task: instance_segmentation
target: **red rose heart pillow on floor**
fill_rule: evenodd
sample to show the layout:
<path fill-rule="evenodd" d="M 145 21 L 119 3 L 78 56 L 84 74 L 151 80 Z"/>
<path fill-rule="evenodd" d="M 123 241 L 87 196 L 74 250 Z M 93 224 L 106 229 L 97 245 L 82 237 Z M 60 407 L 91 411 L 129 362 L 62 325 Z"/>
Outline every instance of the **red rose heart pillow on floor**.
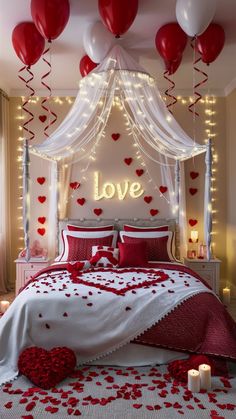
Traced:
<path fill-rule="evenodd" d="M 42 348 L 36 347 L 26 348 L 19 356 L 18 365 L 19 373 L 25 375 L 32 383 L 41 388 L 49 389 L 54 387 L 74 371 L 76 364 L 76 357 L 74 353 L 71 349 L 64 347 L 56 347 L 48 351 Z"/>

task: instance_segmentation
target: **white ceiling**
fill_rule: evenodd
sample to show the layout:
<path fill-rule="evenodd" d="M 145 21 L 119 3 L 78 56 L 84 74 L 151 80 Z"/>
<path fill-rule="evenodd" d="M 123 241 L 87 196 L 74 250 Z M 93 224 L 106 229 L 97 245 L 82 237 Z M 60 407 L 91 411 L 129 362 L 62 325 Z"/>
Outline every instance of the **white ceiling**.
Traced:
<path fill-rule="evenodd" d="M 52 68 L 51 85 L 54 94 L 75 94 L 80 77 L 79 66 L 80 59 L 84 55 L 83 42 L 83 34 L 90 23 L 99 19 L 97 0 L 70 0 L 71 9 L 69 21 L 63 33 L 52 45 Z M 176 20 L 175 13 L 175 6 L 176 0 L 139 0 L 139 8 L 137 17 L 128 32 L 118 42 L 124 47 L 157 79 L 158 86 L 162 90 L 167 86 L 163 76 L 163 63 L 155 48 L 155 35 L 158 29 L 164 24 Z M 31 20 L 30 9 L 30 0 L 0 0 L 0 87 L 12 95 L 17 95 L 24 86 L 17 76 L 18 71 L 22 64 L 14 52 L 11 42 L 11 34 L 16 24 L 24 21 Z M 214 21 L 222 25 L 225 30 L 226 42 L 222 52 L 215 62 L 208 67 L 201 63 L 202 69 L 206 70 L 209 76 L 209 81 L 207 87 L 212 93 L 225 94 L 236 81 L 236 0 L 218 0 L 216 13 Z M 193 84 L 193 72 L 192 68 L 193 54 L 188 44 L 180 67 L 174 77 L 176 84 L 176 91 L 183 92 L 191 91 Z M 41 59 L 33 68 L 35 79 L 33 84 L 39 95 L 42 87 L 40 83 L 40 77 L 48 69 Z"/>

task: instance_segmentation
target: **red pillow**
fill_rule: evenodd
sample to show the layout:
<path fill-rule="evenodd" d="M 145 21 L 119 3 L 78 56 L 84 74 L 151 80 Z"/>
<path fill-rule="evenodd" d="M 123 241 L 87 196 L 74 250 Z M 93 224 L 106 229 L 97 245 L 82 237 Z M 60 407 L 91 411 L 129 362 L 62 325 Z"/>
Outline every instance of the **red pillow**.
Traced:
<path fill-rule="evenodd" d="M 145 241 L 140 241 L 139 239 L 139 242 L 133 243 L 118 243 L 120 253 L 119 256 L 119 266 L 122 267 L 144 267 L 148 265 L 147 252 L 147 245 Z"/>
<path fill-rule="evenodd" d="M 112 225 L 101 226 L 95 227 L 75 226 L 77 225 L 75 225 L 67 224 L 67 229 L 70 231 L 83 231 L 87 232 L 100 231 L 110 231 L 114 230 L 114 226 Z"/>
<path fill-rule="evenodd" d="M 170 257 L 169 256 L 167 247 L 168 241 L 169 236 L 147 238 L 129 237 L 130 236 L 123 236 L 124 243 L 132 244 L 139 243 L 144 241 L 146 243 L 147 249 L 147 255 L 148 261 L 171 261 Z"/>
<path fill-rule="evenodd" d="M 168 225 L 161 226 L 145 227 L 136 226 L 128 225 L 124 225 L 123 227 L 124 231 L 135 232 L 147 232 L 164 231 L 168 231 L 169 228 Z"/>
<path fill-rule="evenodd" d="M 92 238 L 81 238 L 70 236 L 68 235 L 66 238 L 68 242 L 68 254 L 67 261 L 84 260 L 89 260 L 92 256 L 92 246 L 111 246 L 112 244 L 113 239 L 113 235 L 107 236 L 108 237 Z"/>

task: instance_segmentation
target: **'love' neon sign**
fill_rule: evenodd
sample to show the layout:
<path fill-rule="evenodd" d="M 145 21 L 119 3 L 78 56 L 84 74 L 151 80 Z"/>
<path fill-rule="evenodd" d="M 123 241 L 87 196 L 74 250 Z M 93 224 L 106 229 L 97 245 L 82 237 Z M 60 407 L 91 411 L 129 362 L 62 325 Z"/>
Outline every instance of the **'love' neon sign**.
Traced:
<path fill-rule="evenodd" d="M 127 180 L 117 183 L 112 182 L 108 182 L 101 184 L 99 172 L 94 172 L 94 199 L 98 201 L 102 199 L 111 199 L 117 195 L 119 200 L 124 200 L 128 193 L 132 199 L 139 198 L 144 192 L 144 190 L 139 182 L 131 182 Z"/>

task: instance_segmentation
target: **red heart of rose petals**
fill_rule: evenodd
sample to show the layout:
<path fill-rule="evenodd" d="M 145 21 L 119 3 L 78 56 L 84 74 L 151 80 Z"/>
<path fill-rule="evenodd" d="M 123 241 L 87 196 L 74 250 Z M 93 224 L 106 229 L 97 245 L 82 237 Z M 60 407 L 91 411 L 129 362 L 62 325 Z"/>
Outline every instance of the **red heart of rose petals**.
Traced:
<path fill-rule="evenodd" d="M 46 220 L 46 217 L 38 217 L 38 222 L 42 224 L 44 224 Z"/>
<path fill-rule="evenodd" d="M 40 203 L 44 203 L 46 200 L 46 196 L 38 196 L 38 200 Z"/>
<path fill-rule="evenodd" d="M 154 216 L 158 214 L 159 212 L 159 210 L 157 209 L 151 209 L 150 212 L 151 216 Z"/>
<path fill-rule="evenodd" d="M 114 141 L 116 141 L 120 138 L 120 134 L 118 133 L 113 133 L 111 136 Z"/>
<path fill-rule="evenodd" d="M 165 186 L 160 186 L 159 189 L 159 190 L 163 195 L 166 191 L 167 193 L 168 188 Z"/>
<path fill-rule="evenodd" d="M 197 193 L 198 189 L 196 188 L 189 188 L 189 191 L 191 195 L 195 195 Z"/>
<path fill-rule="evenodd" d="M 37 181 L 40 185 L 43 185 L 45 182 L 46 178 L 44 177 L 39 177 L 38 176 Z"/>
<path fill-rule="evenodd" d="M 78 204 L 82 206 L 84 205 L 86 201 L 85 198 L 78 198 L 77 201 Z"/>
<path fill-rule="evenodd" d="M 191 171 L 190 174 L 191 179 L 193 179 L 193 180 L 197 178 L 199 175 L 199 173 L 197 172 Z"/>
<path fill-rule="evenodd" d="M 152 200 L 153 199 L 152 196 L 145 196 L 144 199 L 144 200 L 148 205 Z"/>
<path fill-rule="evenodd" d="M 19 372 L 27 377 L 35 385 L 44 389 L 49 389 L 56 386 L 60 382 L 73 372 L 76 365 L 76 358 L 74 353 L 71 349 L 64 347 L 60 347 L 54 348 L 49 351 L 42 348 L 35 347 L 31 347 L 24 350 L 20 355 L 18 362 L 18 366 Z"/>
<path fill-rule="evenodd" d="M 80 187 L 80 183 L 78 182 L 71 182 L 70 184 L 70 188 L 74 190 L 78 189 Z"/>
<path fill-rule="evenodd" d="M 198 221 L 195 219 L 189 219 L 189 225 L 192 227 L 196 225 Z"/>
<path fill-rule="evenodd" d="M 139 176 L 139 177 L 143 175 L 144 171 L 143 169 L 137 169 L 136 172 L 137 176 Z"/>
<path fill-rule="evenodd" d="M 125 158 L 124 160 L 125 164 L 129 165 L 128 166 L 132 163 L 133 159 L 131 157 L 129 158 Z"/>
<path fill-rule="evenodd" d="M 46 115 L 40 115 L 39 118 L 39 120 L 43 123 L 46 121 L 47 117 Z"/>
<path fill-rule="evenodd" d="M 97 216 L 101 215 L 102 211 L 102 209 L 100 208 L 96 208 L 92 211 L 96 214 L 94 215 L 98 215 Z"/>
<path fill-rule="evenodd" d="M 42 237 L 44 235 L 46 231 L 45 228 L 38 228 L 37 230 L 38 234 L 40 234 Z"/>

